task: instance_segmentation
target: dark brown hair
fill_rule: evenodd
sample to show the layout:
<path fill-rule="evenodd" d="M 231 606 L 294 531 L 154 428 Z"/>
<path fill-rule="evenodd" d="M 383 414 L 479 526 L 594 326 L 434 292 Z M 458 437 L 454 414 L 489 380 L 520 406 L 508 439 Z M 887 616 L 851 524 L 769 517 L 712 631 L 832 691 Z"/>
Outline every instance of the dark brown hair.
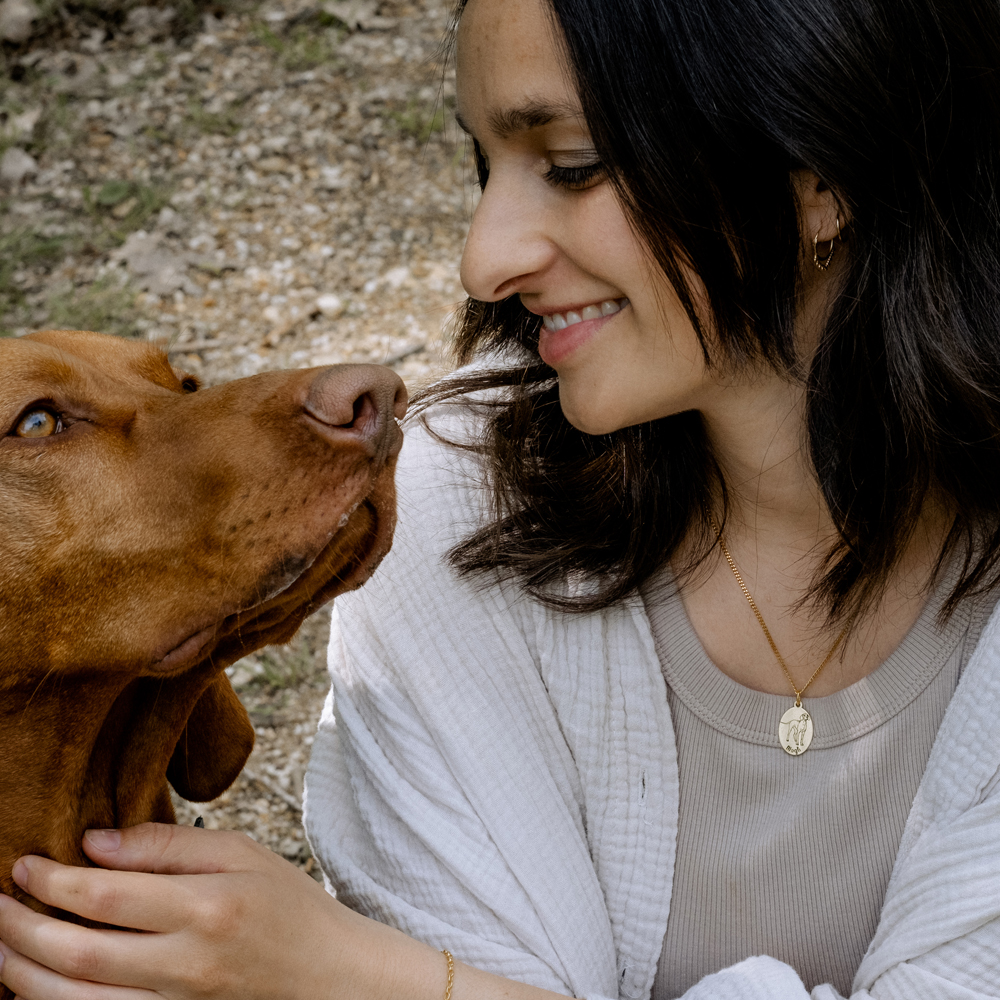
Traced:
<path fill-rule="evenodd" d="M 868 606 L 879 596 L 929 496 L 944 502 L 956 517 L 943 551 L 965 555 L 952 601 L 996 581 L 1000 536 L 1000 7 L 991 0 L 894 0 L 892 4 L 861 0 L 548 0 L 563 34 L 594 143 L 630 219 L 681 296 L 712 365 L 764 364 L 806 383 L 808 443 L 817 479 L 839 534 L 814 593 L 836 618 Z M 455 396 L 484 409 L 481 448 L 494 497 L 495 517 L 453 551 L 454 564 L 464 573 L 495 568 L 515 574 L 536 597 L 571 610 L 599 609 L 630 593 L 673 553 L 689 531 L 700 530 L 706 552 L 715 539 L 705 522 L 705 502 L 726 492 L 698 413 L 687 412 L 601 436 L 589 436 L 571 427 L 560 411 L 556 373 L 537 356 L 538 322 L 514 297 L 498 303 L 467 302 L 456 344 L 460 361 L 505 351 L 505 362 L 449 380 L 424 396 L 423 404 Z M 797 371 L 794 312 L 802 262 L 797 204 L 789 173 L 808 167 L 833 189 L 850 220 L 843 283 L 807 372 Z M 681 277 L 682 265 L 693 267 L 708 291 L 709 323 L 694 310 Z M 570 576 L 586 578 L 590 586 L 565 592 L 558 584 Z M 493 389 L 493 403 L 471 403 L 467 393 Z M 479 159 L 480 184 L 488 184 L 488 169 Z"/>

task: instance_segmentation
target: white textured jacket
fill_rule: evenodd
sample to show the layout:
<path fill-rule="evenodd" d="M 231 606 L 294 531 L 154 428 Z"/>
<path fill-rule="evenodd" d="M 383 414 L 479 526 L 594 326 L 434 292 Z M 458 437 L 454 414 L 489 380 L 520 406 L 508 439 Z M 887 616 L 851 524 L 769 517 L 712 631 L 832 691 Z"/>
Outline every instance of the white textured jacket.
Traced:
<path fill-rule="evenodd" d="M 394 548 L 365 589 L 338 599 L 329 655 L 333 686 L 314 744 L 307 781 L 306 823 L 311 845 L 339 898 L 356 909 L 496 974 L 585 1000 L 649 997 L 667 924 L 678 818 L 678 781 L 673 731 L 663 677 L 640 599 L 586 616 L 555 613 L 522 596 L 515 586 L 457 579 L 442 555 L 477 523 L 482 498 L 475 463 L 414 427 L 402 452 L 399 471 L 400 515 Z M 877 931 L 853 983 L 854 997 L 884 1000 L 967 1000 L 1000 996 L 1000 616 L 992 615 L 942 724 L 905 829 Z M 685 994 L 685 1000 L 806 1000 L 809 996 L 794 968 L 762 955 L 705 978 Z M 818 986 L 813 1000 L 839 997 L 830 986 Z"/>

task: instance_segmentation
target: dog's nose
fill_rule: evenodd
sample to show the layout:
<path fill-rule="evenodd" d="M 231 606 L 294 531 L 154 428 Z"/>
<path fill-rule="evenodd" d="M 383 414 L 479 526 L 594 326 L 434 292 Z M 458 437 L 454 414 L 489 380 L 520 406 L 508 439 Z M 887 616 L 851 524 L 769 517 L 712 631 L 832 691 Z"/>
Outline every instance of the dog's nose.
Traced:
<path fill-rule="evenodd" d="M 407 404 L 407 391 L 400 377 L 386 367 L 371 365 L 338 365 L 319 370 L 309 387 L 303 410 L 315 420 L 314 428 L 330 440 L 343 441 L 346 435 L 361 440 L 376 454 L 396 455 L 402 443 L 402 436 L 396 424 L 405 415 Z"/>

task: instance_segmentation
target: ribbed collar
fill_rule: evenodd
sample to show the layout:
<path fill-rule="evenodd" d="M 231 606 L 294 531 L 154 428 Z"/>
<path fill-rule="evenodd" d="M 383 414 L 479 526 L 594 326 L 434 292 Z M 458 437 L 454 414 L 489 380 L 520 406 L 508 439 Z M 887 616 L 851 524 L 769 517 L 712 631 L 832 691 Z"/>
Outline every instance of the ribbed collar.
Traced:
<path fill-rule="evenodd" d="M 963 602 L 942 629 L 935 620 L 954 583 L 946 573 L 927 601 L 919 617 L 890 656 L 870 674 L 839 692 L 822 698 L 803 698 L 803 703 L 813 717 L 816 728 L 812 749 L 836 747 L 869 733 L 902 711 L 932 682 L 953 654 L 960 655 L 959 646 L 975 622 L 981 628 L 975 598 Z M 672 575 L 667 569 L 645 588 L 643 595 L 662 669 L 669 688 L 689 710 L 709 726 L 738 740 L 773 747 L 779 718 L 794 702 L 794 695 L 774 695 L 753 690 L 726 676 L 708 657 L 688 617 Z"/>

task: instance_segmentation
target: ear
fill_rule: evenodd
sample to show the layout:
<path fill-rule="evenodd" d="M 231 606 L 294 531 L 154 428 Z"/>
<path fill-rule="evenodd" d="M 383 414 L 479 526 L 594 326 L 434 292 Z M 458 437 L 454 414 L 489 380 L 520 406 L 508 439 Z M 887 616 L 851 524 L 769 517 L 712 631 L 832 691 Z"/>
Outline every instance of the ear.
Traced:
<path fill-rule="evenodd" d="M 241 771 L 253 748 L 255 733 L 247 713 L 234 691 L 226 674 L 221 674 L 209 685 L 195 705 L 173 753 L 167 771 L 167 778 L 179 795 L 190 801 L 203 802 L 216 798 L 232 784 Z"/>
<path fill-rule="evenodd" d="M 804 242 L 811 248 L 813 237 L 817 235 L 819 242 L 827 242 L 840 236 L 842 230 L 846 228 L 850 220 L 845 210 L 840 204 L 834 191 L 813 170 L 799 169 L 792 172 L 792 181 L 798 201 Z"/>

